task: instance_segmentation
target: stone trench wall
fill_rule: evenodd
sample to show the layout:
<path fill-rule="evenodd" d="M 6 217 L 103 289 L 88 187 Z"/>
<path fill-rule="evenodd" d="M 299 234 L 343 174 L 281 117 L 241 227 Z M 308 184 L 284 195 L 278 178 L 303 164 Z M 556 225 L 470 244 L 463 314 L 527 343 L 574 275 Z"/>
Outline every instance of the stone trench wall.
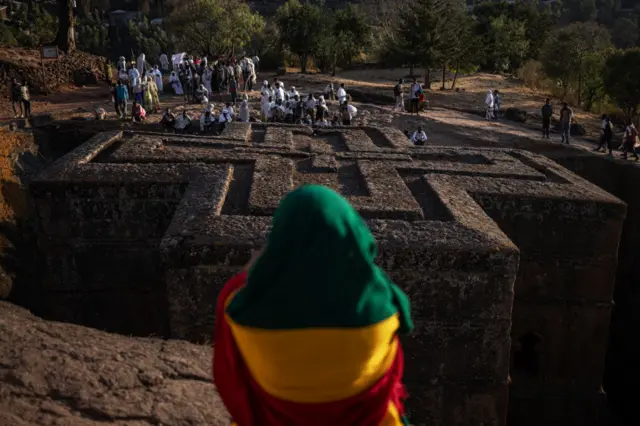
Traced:
<path fill-rule="evenodd" d="M 379 262 L 411 296 L 417 331 L 405 341 L 407 356 L 406 378 L 411 394 L 408 406 L 413 423 L 443 425 L 506 424 L 508 371 L 511 366 L 515 398 L 510 403 L 511 420 L 520 424 L 596 424 L 604 352 L 591 349 L 606 346 L 617 245 L 626 209 L 622 202 L 542 157 L 520 151 L 412 147 L 399 130 L 379 128 L 346 128 L 314 133 L 307 127 L 233 124 L 220 137 L 178 137 L 147 133 L 101 134 L 56 163 L 32 184 L 41 222 L 41 246 L 49 257 L 50 279 L 44 283 L 42 311 L 46 316 L 126 333 L 167 335 L 197 341 L 211 340 L 215 298 L 223 283 L 248 260 L 251 251 L 264 243 L 273 211 L 282 197 L 294 187 L 308 182 L 329 185 L 347 197 L 364 217 L 380 243 Z M 572 409 L 586 403 L 593 409 L 580 412 Z M 514 280 L 513 328 L 511 319 Z M 539 416 L 530 414 L 542 405 Z M 583 225 L 591 232 L 580 233 Z"/>

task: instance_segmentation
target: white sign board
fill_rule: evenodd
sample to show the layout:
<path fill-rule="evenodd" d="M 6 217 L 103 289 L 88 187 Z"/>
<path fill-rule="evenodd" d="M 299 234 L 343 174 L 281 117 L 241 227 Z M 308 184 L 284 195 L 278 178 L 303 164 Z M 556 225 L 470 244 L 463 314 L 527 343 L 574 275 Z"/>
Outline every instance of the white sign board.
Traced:
<path fill-rule="evenodd" d="M 42 46 L 41 53 L 43 59 L 57 59 L 59 55 L 57 46 Z"/>

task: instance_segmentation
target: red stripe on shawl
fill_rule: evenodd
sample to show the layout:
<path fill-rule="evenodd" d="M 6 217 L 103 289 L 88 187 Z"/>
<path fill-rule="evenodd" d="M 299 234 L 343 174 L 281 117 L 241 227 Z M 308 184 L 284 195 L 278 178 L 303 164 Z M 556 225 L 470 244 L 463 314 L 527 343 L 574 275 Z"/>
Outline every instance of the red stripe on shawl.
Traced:
<path fill-rule="evenodd" d="M 404 362 L 402 348 L 399 344 L 396 357 L 388 372 L 373 386 L 365 392 L 343 400 L 324 403 L 306 404 L 287 401 L 277 398 L 264 391 L 252 377 L 235 342 L 231 329 L 224 316 L 226 300 L 237 290 L 244 286 L 247 274 L 243 272 L 229 279 L 217 299 L 214 342 L 213 375 L 218 392 L 234 422 L 241 426 L 322 426 L 333 423 L 354 426 L 368 426 L 380 424 L 387 413 L 390 400 L 396 406 L 400 415 L 405 414 L 401 400 L 406 397 L 406 392 L 401 382 Z"/>

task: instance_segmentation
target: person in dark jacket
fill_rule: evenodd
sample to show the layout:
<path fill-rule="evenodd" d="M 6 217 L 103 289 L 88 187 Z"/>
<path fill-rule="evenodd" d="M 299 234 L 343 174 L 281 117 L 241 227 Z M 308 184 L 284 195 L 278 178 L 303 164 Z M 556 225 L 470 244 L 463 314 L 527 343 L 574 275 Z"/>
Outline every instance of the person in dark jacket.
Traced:
<path fill-rule="evenodd" d="M 599 146 L 594 150 L 598 152 L 606 146 L 608 151 L 608 155 L 611 156 L 612 154 L 612 146 L 613 128 L 610 117 L 603 115 L 602 134 L 600 140 Z"/>
<path fill-rule="evenodd" d="M 550 102 L 550 98 L 547 98 L 544 105 L 541 110 L 542 116 L 542 126 L 543 138 L 549 139 L 549 132 L 551 120 L 553 113 L 553 108 Z"/>
<path fill-rule="evenodd" d="M 116 112 L 119 117 L 126 120 L 127 110 L 127 104 L 129 97 L 128 89 L 120 79 L 115 89 L 115 94 Z"/>

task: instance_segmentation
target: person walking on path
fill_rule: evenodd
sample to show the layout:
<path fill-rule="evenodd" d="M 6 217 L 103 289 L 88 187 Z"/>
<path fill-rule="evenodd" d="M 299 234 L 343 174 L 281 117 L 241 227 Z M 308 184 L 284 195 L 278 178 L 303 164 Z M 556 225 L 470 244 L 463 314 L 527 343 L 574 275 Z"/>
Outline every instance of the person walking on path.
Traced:
<path fill-rule="evenodd" d="M 394 110 L 403 112 L 404 110 L 404 103 L 403 86 L 402 88 L 403 80 L 399 79 L 397 84 L 394 86 L 394 90 L 395 104 Z"/>
<path fill-rule="evenodd" d="M 603 115 L 602 132 L 599 145 L 594 151 L 601 152 L 599 151 L 605 147 L 605 145 L 608 150 L 608 155 L 611 156 L 612 154 L 612 144 L 613 130 L 611 120 L 609 116 Z"/>
<path fill-rule="evenodd" d="M 626 161 L 627 157 L 627 153 L 630 152 L 634 155 L 635 160 L 638 161 L 639 157 L 636 151 L 635 147 L 638 140 L 638 132 L 631 120 L 627 120 L 627 123 L 623 139 L 622 156 Z"/>
<path fill-rule="evenodd" d="M 31 116 L 31 101 L 30 94 L 28 86 L 28 83 L 25 81 L 23 85 L 21 87 L 21 101 L 23 109 L 24 117 L 28 117 L 27 118 Z"/>
<path fill-rule="evenodd" d="M 571 126 L 573 118 L 573 113 L 572 109 L 568 107 L 568 103 L 564 102 L 563 107 L 560 112 L 560 119 L 561 129 L 562 143 L 569 144 L 569 139 Z"/>
<path fill-rule="evenodd" d="M 542 120 L 542 137 L 547 139 L 551 139 L 549 135 L 551 119 L 553 115 L 553 108 L 550 102 L 550 98 L 547 98 L 541 110 Z"/>
<path fill-rule="evenodd" d="M 129 95 L 127 87 L 123 84 L 121 80 L 119 80 L 117 85 L 115 89 L 115 93 L 116 113 L 120 119 L 126 119 L 127 106 L 128 98 L 129 100 Z"/>

